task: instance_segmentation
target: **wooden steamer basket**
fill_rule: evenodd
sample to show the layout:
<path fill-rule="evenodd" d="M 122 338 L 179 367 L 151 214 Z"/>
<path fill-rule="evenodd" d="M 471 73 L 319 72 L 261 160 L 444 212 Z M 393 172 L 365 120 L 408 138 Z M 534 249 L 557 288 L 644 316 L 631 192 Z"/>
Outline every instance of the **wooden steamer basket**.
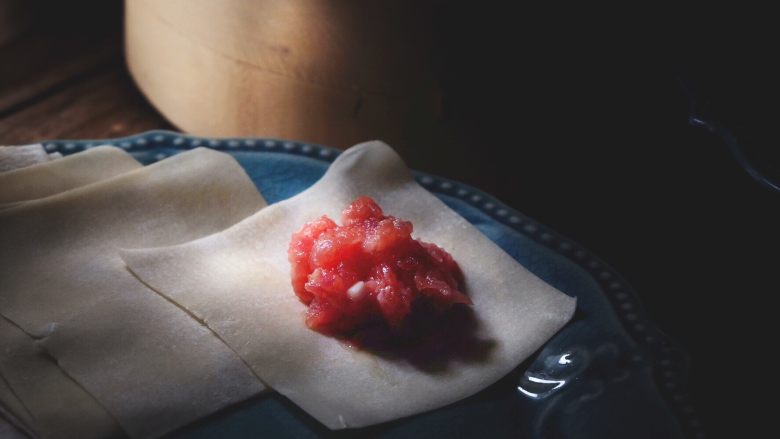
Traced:
<path fill-rule="evenodd" d="M 125 0 L 126 59 L 131 75 L 152 104 L 175 125 L 187 132 L 204 136 L 258 136 L 294 139 L 340 147 L 375 138 L 409 146 L 424 139 L 436 121 L 439 99 L 431 65 L 430 2 L 382 0 L 368 2 L 356 0 Z"/>

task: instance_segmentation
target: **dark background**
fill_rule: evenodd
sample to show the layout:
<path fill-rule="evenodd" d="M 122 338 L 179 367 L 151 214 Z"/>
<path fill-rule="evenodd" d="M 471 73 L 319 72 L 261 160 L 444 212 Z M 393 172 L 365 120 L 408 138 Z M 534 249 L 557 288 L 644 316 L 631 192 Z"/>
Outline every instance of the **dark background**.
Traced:
<path fill-rule="evenodd" d="M 770 304 L 779 287 L 776 280 L 780 194 L 759 185 L 736 162 L 720 137 L 688 123 L 693 111 L 733 130 L 739 144 L 758 156 L 758 166 L 768 167 L 777 156 L 776 103 L 773 41 L 755 13 L 742 23 L 734 10 L 715 16 L 697 10 L 631 14 L 608 11 L 543 11 L 470 2 L 441 2 L 434 24 L 439 44 L 438 65 L 444 97 L 443 118 L 436 138 L 426 147 L 404 152 L 412 167 L 460 180 L 485 190 L 599 255 L 626 277 L 659 327 L 691 355 L 689 389 L 705 428 L 713 435 L 749 437 L 764 409 L 755 397 L 772 393 L 775 309 Z M 153 128 L 172 128 L 142 97 L 126 74 L 121 52 L 121 8 L 118 3 L 83 1 L 31 3 L 18 17 L 27 17 L 13 34 L 0 37 L 0 143 L 17 144 L 59 138 L 98 138 L 122 136 Z"/>

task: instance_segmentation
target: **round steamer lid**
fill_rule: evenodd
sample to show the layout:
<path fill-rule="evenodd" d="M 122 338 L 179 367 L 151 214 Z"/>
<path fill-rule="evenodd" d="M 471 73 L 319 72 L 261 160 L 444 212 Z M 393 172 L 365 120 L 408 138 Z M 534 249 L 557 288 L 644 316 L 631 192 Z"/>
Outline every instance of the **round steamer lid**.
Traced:
<path fill-rule="evenodd" d="M 434 124 L 438 111 L 438 92 L 430 66 L 432 39 L 429 34 L 429 2 L 401 2 L 384 0 L 370 3 L 355 1 L 341 2 L 262 0 L 228 0 L 217 2 L 205 0 L 174 0 L 163 2 L 128 0 L 126 4 L 126 57 L 131 74 L 147 98 L 173 123 L 183 130 L 199 135 L 222 136 L 260 135 L 270 137 L 291 138 L 344 147 L 371 137 L 406 143 Z"/>

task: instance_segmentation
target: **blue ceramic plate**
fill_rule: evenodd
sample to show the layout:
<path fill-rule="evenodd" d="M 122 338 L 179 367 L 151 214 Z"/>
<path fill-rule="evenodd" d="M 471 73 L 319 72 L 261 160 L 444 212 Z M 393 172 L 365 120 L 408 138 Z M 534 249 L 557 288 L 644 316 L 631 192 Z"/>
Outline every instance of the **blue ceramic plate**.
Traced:
<path fill-rule="evenodd" d="M 616 272 L 585 249 L 482 192 L 459 182 L 416 172 L 416 179 L 531 271 L 560 290 L 579 299 L 575 318 L 536 354 L 503 379 L 473 397 L 432 412 L 370 428 L 337 432 L 330 432 L 280 395 L 250 400 L 172 434 L 175 438 L 272 437 L 309 438 L 328 436 L 402 438 L 411 437 L 548 438 L 674 438 L 703 436 L 686 393 L 686 358 L 649 321 L 635 295 Z M 153 131 L 125 138 L 95 141 L 46 141 L 46 150 L 68 154 L 106 143 L 126 149 L 145 165 L 194 147 L 205 146 L 230 153 L 239 161 L 270 204 L 285 199 L 307 188 L 321 177 L 339 151 L 316 145 L 268 139 L 207 139 L 163 131 Z"/>

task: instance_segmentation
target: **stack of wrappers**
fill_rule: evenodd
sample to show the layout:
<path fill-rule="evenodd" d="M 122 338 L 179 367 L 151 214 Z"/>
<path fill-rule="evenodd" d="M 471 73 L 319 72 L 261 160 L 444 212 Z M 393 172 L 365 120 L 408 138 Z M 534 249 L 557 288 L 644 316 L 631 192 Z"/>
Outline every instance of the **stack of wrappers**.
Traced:
<path fill-rule="evenodd" d="M 244 400 L 276 391 L 330 429 L 359 428 L 432 410 L 477 393 L 517 367 L 572 318 L 575 301 L 537 278 L 416 182 L 398 155 L 382 142 L 367 142 L 344 151 L 317 183 L 292 198 L 268 206 L 242 167 L 228 154 L 199 147 L 144 167 L 125 151 L 111 146 L 94 147 L 65 157 L 49 154 L 39 145 L 0 148 L 0 437 L 87 438 L 120 437 L 144 438 L 161 436 Z M 345 206 L 362 194 L 374 198 L 387 214 L 412 221 L 415 237 L 442 246 L 459 262 L 478 324 L 473 338 L 488 347 L 480 359 L 443 359 L 446 367 L 430 370 L 408 361 L 354 348 L 306 328 L 303 318 L 306 308 L 292 291 L 287 250 L 292 234 L 305 223 L 324 214 L 336 219 Z"/>

